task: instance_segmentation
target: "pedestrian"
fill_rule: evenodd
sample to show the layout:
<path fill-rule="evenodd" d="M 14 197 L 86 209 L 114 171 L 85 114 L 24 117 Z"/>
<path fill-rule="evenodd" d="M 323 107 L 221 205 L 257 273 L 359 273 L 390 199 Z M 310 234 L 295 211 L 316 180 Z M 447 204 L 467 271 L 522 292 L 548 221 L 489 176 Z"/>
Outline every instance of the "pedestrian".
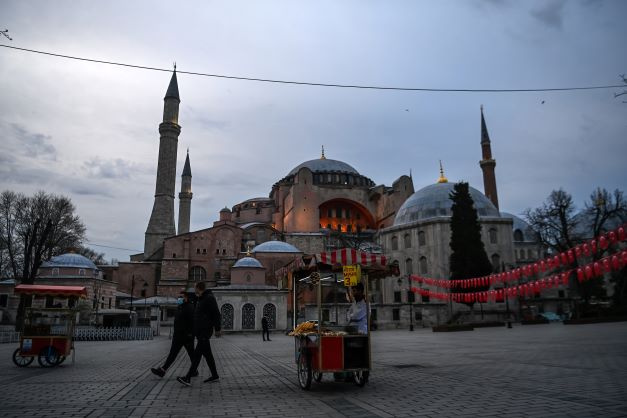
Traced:
<path fill-rule="evenodd" d="M 266 341 L 266 337 L 267 337 L 267 341 L 271 341 L 270 339 L 269 322 L 266 316 L 263 316 L 261 321 L 262 325 L 262 335 L 263 341 Z"/>
<path fill-rule="evenodd" d="M 212 375 L 204 381 L 205 383 L 218 381 L 219 377 L 210 344 L 210 339 L 215 329 L 217 339 L 221 334 L 221 315 L 215 298 L 211 290 L 207 289 L 204 282 L 198 282 L 195 287 L 196 293 L 199 297 L 194 311 L 193 328 L 193 333 L 197 342 L 192 358 L 192 363 L 186 375 L 177 377 L 177 381 L 186 386 L 191 386 L 191 380 L 200 363 L 202 357 L 204 357 Z"/>
<path fill-rule="evenodd" d="M 347 293 L 347 298 L 351 305 L 348 312 L 348 316 L 349 324 L 357 327 L 358 334 L 368 334 L 368 323 L 367 321 L 368 311 L 364 296 L 364 287 L 361 282 L 352 288 L 352 298 L 350 292 Z"/>
<path fill-rule="evenodd" d="M 194 350 L 193 319 L 196 297 L 193 288 L 186 291 L 181 292 L 180 296 L 177 300 L 177 309 L 175 315 L 173 327 L 174 328 L 171 346 L 169 354 L 163 366 L 156 368 L 151 368 L 151 372 L 159 377 L 163 377 L 168 369 L 177 357 L 182 347 L 184 347 L 191 361 Z M 195 375 L 198 375 L 196 370 Z"/>

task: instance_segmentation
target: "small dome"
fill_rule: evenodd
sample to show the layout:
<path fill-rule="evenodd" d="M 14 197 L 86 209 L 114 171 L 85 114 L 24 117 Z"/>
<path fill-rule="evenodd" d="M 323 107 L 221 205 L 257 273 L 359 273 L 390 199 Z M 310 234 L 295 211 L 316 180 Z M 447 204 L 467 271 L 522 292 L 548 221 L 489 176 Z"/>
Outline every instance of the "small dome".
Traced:
<path fill-rule="evenodd" d="M 425 187 L 419 190 L 409 197 L 399 209 L 393 225 L 401 225 L 425 219 L 437 217 L 450 217 L 452 202 L 449 197 L 454 188 L 455 184 L 442 182 Z M 475 208 L 479 217 L 500 217 L 499 212 L 490 200 L 482 193 L 473 187 L 469 187 L 469 191 L 474 203 Z"/>
<path fill-rule="evenodd" d="M 302 251 L 290 244 L 282 241 L 268 241 L 254 247 L 252 251 L 254 253 L 258 252 L 287 253 L 301 253 Z"/>
<path fill-rule="evenodd" d="M 240 258 L 233 266 L 233 268 L 263 268 L 263 265 L 256 259 L 252 257 L 247 257 Z"/>
<path fill-rule="evenodd" d="M 288 173 L 288 176 L 295 175 L 300 169 L 305 167 L 309 169 L 314 173 L 321 172 L 341 172 L 359 175 L 358 171 L 347 163 L 341 161 L 329 159 L 323 158 L 325 159 L 320 158 L 304 162 L 297 166 Z"/>
<path fill-rule="evenodd" d="M 225 213 L 226 212 L 231 213 L 231 210 L 227 207 L 225 206 L 224 208 L 220 210 L 221 213 Z"/>
<path fill-rule="evenodd" d="M 96 265 L 89 259 L 79 254 L 71 253 L 67 253 L 52 258 L 48 261 L 43 263 L 42 267 L 61 267 L 84 268 L 97 270 Z"/>

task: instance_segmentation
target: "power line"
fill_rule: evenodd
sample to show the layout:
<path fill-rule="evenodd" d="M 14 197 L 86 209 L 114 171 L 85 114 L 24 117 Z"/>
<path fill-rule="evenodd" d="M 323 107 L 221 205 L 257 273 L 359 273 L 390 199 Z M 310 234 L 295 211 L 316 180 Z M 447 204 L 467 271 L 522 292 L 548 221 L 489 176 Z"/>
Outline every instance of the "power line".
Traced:
<path fill-rule="evenodd" d="M 506 93 L 529 92 L 549 92 L 606 89 L 617 88 L 622 88 L 626 85 L 581 86 L 577 87 L 545 88 L 515 89 L 472 89 L 450 88 L 424 88 L 404 87 L 378 86 L 329 83 L 320 83 L 300 81 L 294 81 L 237 76 L 196 72 L 184 71 L 176 70 L 180 74 L 184 74 L 207 77 L 248 81 L 294 85 L 343 88 L 400 91 L 435 92 L 485 93 Z M 50 56 L 75 60 L 140 69 L 155 71 L 170 72 L 173 70 L 162 68 L 145 66 L 109 61 L 73 56 L 18 47 L 0 44 L 0 47 Z"/>
<path fill-rule="evenodd" d="M 92 246 L 107 248 L 113 249 L 124 250 L 134 252 L 139 252 L 137 253 L 144 252 L 141 250 L 131 249 L 118 247 L 105 245 L 92 243 L 88 241 L 86 241 L 86 243 Z"/>

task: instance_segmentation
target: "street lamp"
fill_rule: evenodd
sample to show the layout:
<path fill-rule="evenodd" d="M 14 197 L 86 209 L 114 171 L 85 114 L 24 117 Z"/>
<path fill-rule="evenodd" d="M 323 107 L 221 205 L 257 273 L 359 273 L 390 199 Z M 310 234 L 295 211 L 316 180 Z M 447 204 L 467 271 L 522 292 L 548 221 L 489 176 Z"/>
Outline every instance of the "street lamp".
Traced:
<path fill-rule="evenodd" d="M 408 285 L 407 297 L 407 301 L 409 306 L 410 326 L 409 329 L 410 331 L 414 331 L 413 319 L 413 297 L 414 295 L 412 291 L 411 293 L 411 280 L 410 275 L 407 275 Z M 402 302 L 402 285 L 403 281 L 401 277 L 397 281 L 397 283 L 401 292 L 401 304 Z M 411 299 L 410 297 L 410 293 L 412 297 Z"/>

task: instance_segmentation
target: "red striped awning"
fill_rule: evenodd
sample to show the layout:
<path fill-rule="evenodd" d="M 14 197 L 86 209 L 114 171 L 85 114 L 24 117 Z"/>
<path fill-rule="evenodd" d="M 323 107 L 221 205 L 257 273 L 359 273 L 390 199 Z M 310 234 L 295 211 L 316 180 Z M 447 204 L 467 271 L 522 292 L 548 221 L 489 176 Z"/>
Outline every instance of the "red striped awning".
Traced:
<path fill-rule="evenodd" d="M 86 286 L 72 286 L 50 285 L 33 285 L 22 284 L 15 286 L 14 293 L 19 294 L 30 294 L 50 296 L 78 296 L 87 297 Z"/>
<path fill-rule="evenodd" d="M 360 251 L 355 249 L 347 248 L 344 248 L 329 252 L 323 252 L 314 256 L 317 261 L 324 264 L 335 265 L 339 264 L 343 266 L 348 265 L 354 265 L 359 264 L 363 266 L 370 266 L 375 265 L 382 266 L 386 266 L 387 258 L 382 254 L 374 254 Z"/>

